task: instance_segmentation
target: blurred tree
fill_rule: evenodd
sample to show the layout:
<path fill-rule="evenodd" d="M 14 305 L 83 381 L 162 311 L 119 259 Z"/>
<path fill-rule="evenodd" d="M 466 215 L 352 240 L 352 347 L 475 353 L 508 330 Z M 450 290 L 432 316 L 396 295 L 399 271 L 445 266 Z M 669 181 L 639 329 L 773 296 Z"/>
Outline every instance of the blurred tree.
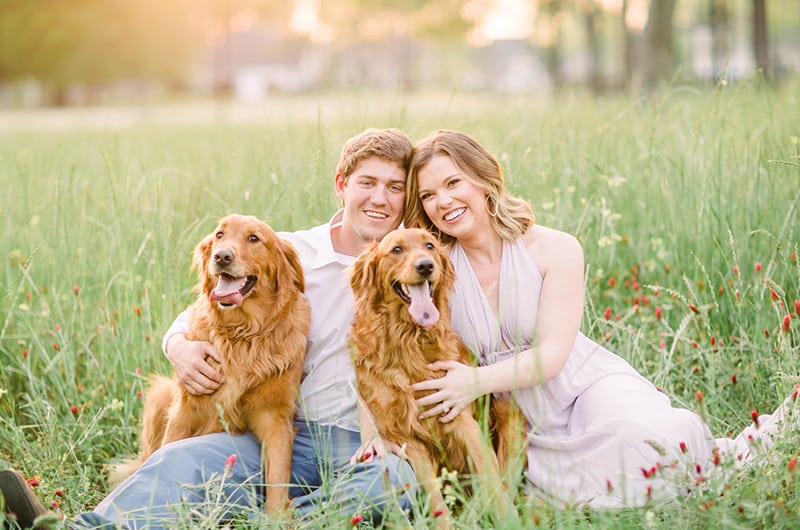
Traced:
<path fill-rule="evenodd" d="M 753 47 L 756 66 L 761 70 L 762 74 L 765 78 L 769 78 L 768 47 L 766 9 L 764 0 L 753 0 Z"/>
<path fill-rule="evenodd" d="M 596 0 L 581 0 L 578 5 L 578 9 L 582 14 L 584 22 L 588 52 L 591 60 L 588 83 L 592 92 L 596 94 L 601 91 L 600 54 L 600 40 L 597 27 L 598 13 L 599 9 Z"/>
<path fill-rule="evenodd" d="M 213 61 L 213 90 L 217 96 L 225 96 L 231 91 L 234 65 L 237 61 L 237 46 L 233 44 L 232 33 L 247 31 L 258 27 L 262 29 L 267 28 L 271 32 L 286 35 L 291 34 L 290 21 L 295 9 L 295 1 L 253 0 L 200 0 L 207 3 L 208 30 L 209 47 L 216 56 L 217 60 Z"/>
<path fill-rule="evenodd" d="M 649 7 L 648 20 L 644 31 L 646 43 L 646 51 L 644 75 L 645 89 L 651 89 L 656 87 L 662 82 L 671 78 L 673 74 L 675 65 L 675 59 L 673 43 L 673 19 L 677 0 L 652 0 Z"/>
<path fill-rule="evenodd" d="M 628 0 L 622 0 L 621 6 L 620 21 L 623 38 L 623 86 L 629 89 L 633 86 L 633 73 L 636 67 L 634 49 L 633 36 L 627 23 L 628 7 Z"/>
<path fill-rule="evenodd" d="M 712 74 L 715 79 L 723 75 L 729 58 L 729 41 L 730 15 L 727 0 L 710 0 L 709 4 L 709 23 L 711 32 L 712 46 Z"/>
<path fill-rule="evenodd" d="M 50 87 L 54 104 L 64 103 L 64 91 L 69 85 L 80 84 L 91 85 L 125 79 L 141 79 L 170 81 L 186 78 L 197 54 L 204 46 L 204 24 L 202 2 L 195 0 L 172 0 L 168 3 L 156 0 L 41 0 L 0 0 L 0 80 L 35 79 Z"/>
<path fill-rule="evenodd" d="M 561 36 L 562 12 L 568 11 L 568 2 L 565 0 L 540 0 L 537 20 L 539 33 L 544 36 L 545 45 L 547 52 L 546 62 L 548 71 L 553 84 L 554 89 L 557 90 L 563 85 L 563 79 L 561 73 L 561 46 L 562 34 Z"/>
<path fill-rule="evenodd" d="M 333 40 L 343 47 L 353 47 L 362 42 L 393 42 L 395 47 L 394 65 L 399 71 L 398 86 L 407 89 L 414 88 L 416 84 L 414 69 L 416 62 L 414 55 L 412 39 L 419 37 L 440 42 L 462 41 L 473 24 L 463 16 L 463 7 L 470 0 L 343 0 L 336 2 L 320 2 L 320 17 L 333 31 Z"/>

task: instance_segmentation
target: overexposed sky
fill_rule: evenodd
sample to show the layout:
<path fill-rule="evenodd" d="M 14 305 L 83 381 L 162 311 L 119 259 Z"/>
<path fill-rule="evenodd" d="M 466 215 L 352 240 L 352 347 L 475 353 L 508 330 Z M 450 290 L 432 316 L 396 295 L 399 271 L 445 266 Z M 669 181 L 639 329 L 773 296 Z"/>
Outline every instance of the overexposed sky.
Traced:
<path fill-rule="evenodd" d="M 527 0 L 492 0 L 491 5 L 483 15 L 476 28 L 474 38 L 475 42 L 505 39 L 525 39 L 530 38 L 535 11 L 533 3 Z"/>
<path fill-rule="evenodd" d="M 534 3 L 528 0 L 488 0 L 488 7 L 486 2 L 479 2 L 480 6 L 476 6 L 474 17 L 469 17 L 478 19 L 477 26 L 470 36 L 470 42 L 474 44 L 484 44 L 491 40 L 504 39 L 525 39 L 530 38 L 535 11 Z M 318 19 L 319 0 L 295 0 L 296 6 L 290 22 L 293 29 L 299 33 L 306 34 L 313 40 L 323 42 L 330 40 L 331 36 L 330 28 Z M 469 12 L 469 3 L 466 8 Z"/>

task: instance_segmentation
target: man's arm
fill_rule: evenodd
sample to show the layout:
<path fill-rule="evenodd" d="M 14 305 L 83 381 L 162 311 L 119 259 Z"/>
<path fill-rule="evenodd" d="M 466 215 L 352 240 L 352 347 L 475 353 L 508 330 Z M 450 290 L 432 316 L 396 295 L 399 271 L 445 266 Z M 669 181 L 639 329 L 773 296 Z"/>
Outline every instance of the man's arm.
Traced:
<path fill-rule="evenodd" d="M 182 311 L 167 331 L 162 342 L 162 350 L 172 365 L 178 380 L 190 393 L 196 395 L 212 393 L 218 389 L 222 381 L 221 375 L 207 361 L 207 356 L 221 362 L 219 354 L 213 345 L 207 342 L 186 340 L 186 334 L 188 330 L 188 312 Z"/>

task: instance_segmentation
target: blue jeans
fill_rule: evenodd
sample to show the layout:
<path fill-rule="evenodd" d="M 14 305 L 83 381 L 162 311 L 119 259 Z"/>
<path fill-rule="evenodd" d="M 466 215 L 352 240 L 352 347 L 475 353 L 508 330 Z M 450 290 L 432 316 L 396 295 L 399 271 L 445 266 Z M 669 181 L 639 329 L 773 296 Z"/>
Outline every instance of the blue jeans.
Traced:
<path fill-rule="evenodd" d="M 67 525 L 82 528 L 110 528 L 122 526 L 132 529 L 148 529 L 169 528 L 183 514 L 194 513 L 222 521 L 239 513 L 255 513 L 263 508 L 264 488 L 261 464 L 261 445 L 252 434 L 232 435 L 228 433 L 217 433 L 173 442 L 161 448 L 148 459 L 140 469 L 111 492 L 93 511 L 76 515 Z M 358 513 L 377 522 L 386 506 L 398 506 L 402 509 L 409 509 L 416 490 L 414 474 L 408 462 L 394 455 L 388 455 L 369 464 L 350 465 L 349 461 L 360 444 L 359 433 L 317 423 L 295 422 L 298 431 L 294 444 L 290 493 L 291 503 L 297 517 L 302 517 L 320 506 L 346 516 Z M 232 453 L 238 457 L 232 468 L 226 473 L 225 462 Z"/>

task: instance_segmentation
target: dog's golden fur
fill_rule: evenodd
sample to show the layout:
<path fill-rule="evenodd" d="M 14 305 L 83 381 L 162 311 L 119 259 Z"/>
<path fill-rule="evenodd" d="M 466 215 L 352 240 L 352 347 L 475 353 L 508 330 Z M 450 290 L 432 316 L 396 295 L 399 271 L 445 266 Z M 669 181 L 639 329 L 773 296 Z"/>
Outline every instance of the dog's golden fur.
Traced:
<path fill-rule="evenodd" d="M 421 485 L 431 495 L 431 509 L 436 514 L 445 514 L 448 509 L 434 482 L 441 466 L 462 473 L 475 472 L 485 492 L 498 503 L 502 501 L 497 459 L 482 437 L 479 426 L 468 407 L 451 422 L 442 423 L 437 416 L 422 420 L 410 384 L 439 377 L 445 373 L 429 370 L 428 364 L 438 360 L 455 360 L 468 363 L 468 351 L 450 325 L 447 298 L 453 286 L 455 274 L 452 265 L 431 234 L 421 229 L 401 229 L 392 232 L 368 248 L 358 257 L 351 270 L 351 283 L 355 301 L 355 316 L 351 332 L 352 352 L 359 393 L 371 415 L 382 438 L 405 447 L 406 454 Z M 417 294 L 426 291 L 425 282 L 429 282 L 429 290 L 435 310 L 430 305 L 412 310 L 410 305 L 412 286 L 423 284 L 423 290 L 415 289 Z M 446 517 L 438 517 L 437 524 L 446 526 Z M 495 431 L 504 434 L 506 426 L 497 425 Z"/>
<path fill-rule="evenodd" d="M 198 270 L 197 299 L 189 308 L 188 339 L 211 342 L 223 360 L 217 368 L 225 378 L 222 386 L 210 395 L 191 395 L 177 380 L 159 376 L 154 378 L 146 395 L 140 453 L 137 458 L 116 466 L 110 478 L 111 482 L 118 483 L 136 470 L 146 458 L 164 444 L 183 438 L 227 430 L 234 433 L 253 432 L 262 443 L 265 480 L 267 484 L 266 510 L 275 513 L 287 509 L 297 395 L 305 356 L 311 308 L 304 296 L 305 283 L 302 268 L 294 247 L 277 236 L 269 226 L 254 217 L 233 214 L 223 218 L 215 230 L 195 247 L 193 265 Z"/>

